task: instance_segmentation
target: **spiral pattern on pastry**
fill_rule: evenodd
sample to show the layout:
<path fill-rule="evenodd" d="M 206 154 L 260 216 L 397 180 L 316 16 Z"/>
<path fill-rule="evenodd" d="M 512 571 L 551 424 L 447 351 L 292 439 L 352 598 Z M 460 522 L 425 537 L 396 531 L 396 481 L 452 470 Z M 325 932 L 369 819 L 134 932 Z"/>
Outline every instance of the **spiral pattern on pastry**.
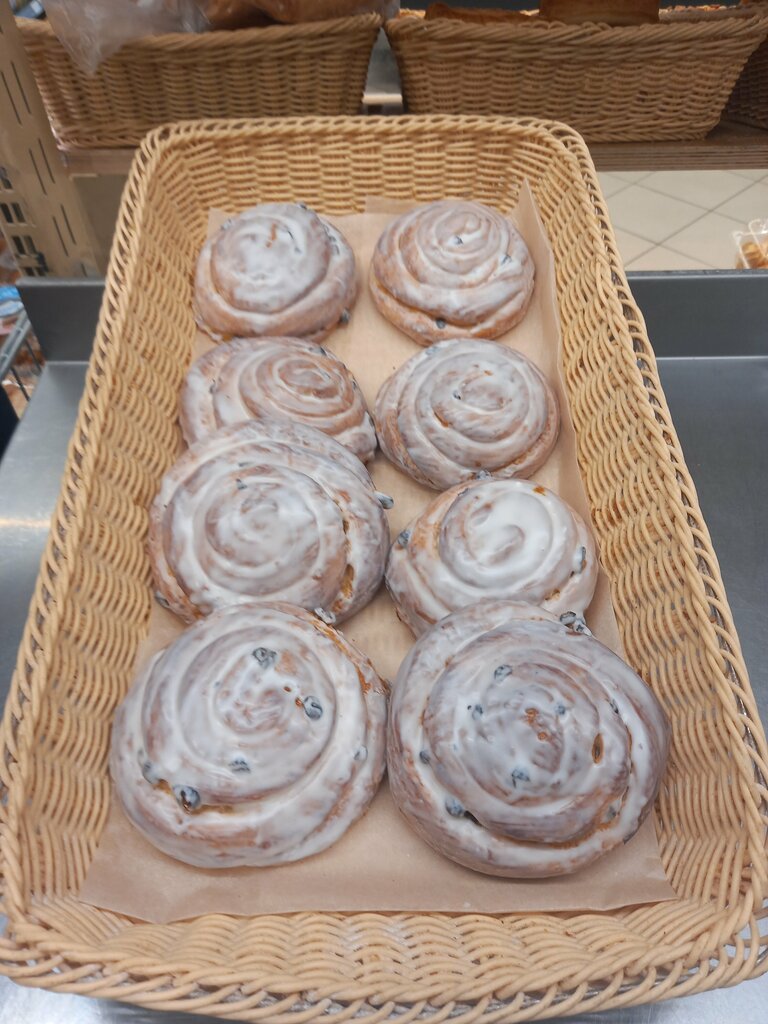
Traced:
<path fill-rule="evenodd" d="M 529 602 L 556 614 L 575 613 L 580 617 L 593 598 L 599 566 L 594 540 L 583 519 L 564 501 L 545 487 L 523 480 L 485 480 L 452 488 L 434 500 L 398 537 L 390 549 L 385 580 L 400 617 L 417 636 L 449 613 L 487 599 L 503 599 Z"/>
<path fill-rule="evenodd" d="M 148 663 L 117 712 L 112 736 L 111 769 L 117 794 L 130 820 L 160 850 L 186 863 L 202 867 L 265 866 L 297 860 L 319 852 L 335 842 L 367 808 L 384 774 L 387 690 L 367 658 L 335 631 L 310 614 L 290 605 L 249 604 L 225 609 L 190 627 Z"/>
<path fill-rule="evenodd" d="M 193 287 L 198 325 L 217 341 L 235 336 L 292 336 L 320 340 L 347 317 L 355 298 L 357 285 L 354 254 L 342 234 L 331 224 L 303 205 L 287 203 L 270 203 L 256 206 L 228 220 L 205 244 L 198 259 Z"/>
<path fill-rule="evenodd" d="M 528 248 L 512 222 L 499 211 L 479 203 L 460 200 L 443 200 L 414 208 L 391 222 L 380 236 L 374 252 L 369 280 L 372 297 L 382 315 L 423 346 L 454 337 L 496 338 L 516 325 L 524 316 L 533 293 L 534 267 Z"/>
<path fill-rule="evenodd" d="M 253 600 L 280 600 L 316 611 L 329 622 L 342 621 L 371 600 L 380 583 L 388 545 L 388 528 L 382 505 L 391 506 L 391 499 L 377 493 L 363 464 L 339 443 L 311 427 L 265 416 L 221 429 L 187 450 L 166 474 L 150 512 L 149 548 L 159 599 L 188 622 L 228 605 Z"/>
<path fill-rule="evenodd" d="M 560 420 L 556 395 L 541 371 L 521 353 L 493 342 L 463 338 L 434 345 L 410 358 L 385 381 L 378 394 L 374 413 L 380 445 L 387 458 L 420 483 L 441 490 L 482 473 L 504 477 L 529 476 L 545 462 L 557 441 Z"/>
<path fill-rule="evenodd" d="M 388 745 L 388 770 L 393 797 L 408 821 L 427 843 L 449 858 L 484 873 L 513 877 L 542 877 L 574 872 L 633 836 L 649 812 L 658 791 L 668 752 L 669 728 L 658 700 L 631 668 L 591 636 L 571 631 L 549 614 L 530 605 L 487 601 L 447 617 L 417 641 L 400 669 L 392 696 Z"/>
<path fill-rule="evenodd" d="M 223 426 L 235 424 L 261 414 L 287 418 L 316 428 L 333 437 L 365 462 L 372 458 L 376 448 L 375 430 L 359 386 L 345 364 L 329 351 L 309 341 L 292 338 L 241 338 L 215 347 L 196 360 L 187 374 L 180 398 L 180 423 L 187 444 L 193 444 Z"/>

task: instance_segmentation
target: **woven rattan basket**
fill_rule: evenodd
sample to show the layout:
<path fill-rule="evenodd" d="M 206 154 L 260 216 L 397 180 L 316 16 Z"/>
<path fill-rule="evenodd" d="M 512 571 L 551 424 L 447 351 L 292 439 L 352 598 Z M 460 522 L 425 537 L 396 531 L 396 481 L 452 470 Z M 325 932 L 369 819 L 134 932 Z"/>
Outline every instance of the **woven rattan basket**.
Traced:
<path fill-rule="evenodd" d="M 385 24 L 387 34 L 398 61 L 406 106 L 412 114 L 438 113 L 531 116 L 566 121 L 591 141 L 622 141 L 702 138 L 715 126 L 746 60 L 768 33 L 768 18 L 754 13 L 738 17 L 677 20 L 675 11 L 665 11 L 659 24 L 619 27 L 595 24 L 567 25 L 531 17 L 529 21 L 484 25 L 444 19 L 427 20 L 415 12 L 407 12 Z"/>
<path fill-rule="evenodd" d="M 667 409 L 641 317 L 628 289 L 592 163 L 583 142 L 566 126 L 496 119 L 435 117 L 322 119 L 188 124 L 159 130 L 144 140 L 125 189 L 90 370 L 4 720 L 2 863 L 9 934 L 0 944 L 0 969 L 24 984 L 246 1020 L 300 1024 L 322 1016 L 336 1020 L 520 1021 L 649 1001 L 735 983 L 763 971 L 767 959 L 758 926 L 767 884 L 765 743 L 712 547 Z M 151 601 L 146 508 L 174 454 L 178 392 L 192 346 L 191 273 L 212 206 L 236 212 L 259 200 L 301 199 L 329 215 L 362 210 L 369 194 L 424 200 L 459 194 L 510 207 L 523 177 L 530 181 L 555 254 L 565 376 L 585 485 L 627 655 L 660 697 L 673 723 L 672 755 L 655 813 L 661 854 L 678 898 L 671 902 L 604 913 L 479 915 L 307 913 L 243 919 L 214 915 L 165 926 L 143 924 L 82 904 L 76 895 L 105 823 L 109 799 L 107 756 L 111 715 L 127 688 L 136 647 L 147 627 Z"/>
<path fill-rule="evenodd" d="M 727 114 L 734 120 L 768 130 L 768 40 L 756 49 L 745 65 L 737 81 L 727 106 Z M 756 12 L 761 12 L 768 16 L 768 0 L 750 0 L 749 7 Z"/>
<path fill-rule="evenodd" d="M 737 82 L 726 109 L 729 117 L 736 121 L 768 130 L 768 41 L 759 46 L 747 62 Z"/>
<path fill-rule="evenodd" d="M 93 76 L 78 68 L 47 23 L 18 18 L 17 23 L 54 132 L 61 144 L 68 148 L 107 148 L 137 145 L 149 130 L 169 122 L 203 118 L 353 115 L 360 110 L 370 57 L 381 23 L 379 15 L 372 14 L 305 24 L 193 34 L 173 34 L 147 38 L 129 44 L 104 61 Z"/>

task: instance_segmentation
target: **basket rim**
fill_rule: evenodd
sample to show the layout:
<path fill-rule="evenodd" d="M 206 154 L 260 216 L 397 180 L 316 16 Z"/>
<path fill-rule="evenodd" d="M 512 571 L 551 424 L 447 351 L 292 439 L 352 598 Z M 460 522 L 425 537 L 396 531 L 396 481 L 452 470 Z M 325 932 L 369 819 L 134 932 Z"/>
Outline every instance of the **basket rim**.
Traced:
<path fill-rule="evenodd" d="M 92 443 L 83 446 L 79 428 L 88 416 L 88 399 L 100 388 L 109 388 L 114 375 L 107 356 L 129 311 L 126 303 L 136 268 L 137 233 L 130 231 L 140 215 L 147 177 L 170 148 L 194 137 L 278 134 L 317 129 L 332 131 L 335 126 L 372 132 L 476 129 L 537 132 L 562 146 L 565 156 L 576 161 L 599 225 L 599 241 L 604 246 L 607 276 L 603 283 L 618 303 L 640 363 L 649 411 L 665 434 L 666 454 L 679 482 L 681 502 L 693 519 L 694 546 L 724 642 L 730 645 L 728 660 L 742 670 L 731 687 L 735 713 L 754 745 L 747 758 L 764 779 L 768 750 L 748 681 L 711 543 L 667 408 L 642 319 L 629 290 L 592 161 L 584 141 L 568 126 L 536 119 L 439 115 L 367 118 L 329 117 L 191 122 L 156 129 L 147 135 L 134 159 L 121 208 L 91 366 L 69 450 L 59 502 L 52 521 L 73 537 L 70 550 L 77 551 L 83 527 L 71 510 L 84 508 L 90 487 L 82 483 L 86 465 L 98 445 L 98 430 Z M 49 988 L 131 999 L 136 976 L 151 977 L 151 969 L 112 973 L 104 953 L 95 949 L 79 951 L 66 947 L 28 913 L 29 901 L 20 890 L 20 822 L 25 784 L 23 765 L 17 758 L 21 730 L 31 734 L 30 722 L 36 718 L 36 692 L 27 682 L 37 668 L 44 688 L 47 682 L 46 632 L 30 619 L 27 624 L 2 728 L 5 757 L 0 768 L 0 779 L 10 790 L 0 849 L 6 876 L 6 905 L 11 925 L 17 928 L 19 937 L 0 940 L 0 971 L 20 981 Z M 764 895 L 753 887 L 733 906 L 708 918 L 707 939 L 680 952 L 673 969 L 663 972 L 652 966 L 630 981 L 620 978 L 603 990 L 575 990 L 579 1000 L 595 995 L 594 1009 L 645 1001 L 652 989 L 656 999 L 744 980 L 768 969 L 763 940 L 758 933 L 756 903 Z M 59 631 L 55 594 L 67 592 L 73 567 L 61 563 L 62 534 L 52 529 L 31 608 L 46 606 L 53 638 Z M 169 1006 L 172 996 L 166 989 L 140 1001 L 145 1005 Z M 671 903 L 707 907 L 711 902 L 679 898 Z M 761 778 L 758 788 L 763 800 L 757 810 L 764 814 L 768 793 Z M 723 957 L 726 944 L 737 949 L 733 961 Z M 738 931 L 748 925 L 751 939 L 740 940 Z M 564 1014 L 566 1000 L 558 998 L 556 1009 Z M 119 272 L 125 274 L 119 288 L 114 281 Z M 94 369 L 100 357 L 104 362 L 98 375 Z M 186 977 L 173 983 L 189 984 Z"/>
<path fill-rule="evenodd" d="M 304 40 L 325 36 L 378 29 L 383 26 L 383 19 L 379 14 L 371 12 L 362 14 L 295 24 L 280 24 L 238 29 L 222 29 L 196 33 L 166 33 L 144 37 L 127 42 L 110 56 L 117 56 L 125 51 L 182 50 L 192 50 L 228 47 L 234 44 L 240 46 L 255 42 L 269 42 L 287 39 Z M 14 18 L 20 32 L 31 42 L 38 41 L 44 45 L 59 40 L 49 21 L 18 17 Z"/>
<path fill-rule="evenodd" d="M 442 40 L 463 39 L 480 42 L 542 41 L 583 45 L 590 42 L 610 44 L 625 43 L 633 45 L 646 44 L 656 47 L 667 44 L 690 43 L 712 39 L 737 39 L 768 31 L 768 7 L 764 10 L 747 7 L 742 11 L 738 8 L 724 8 L 720 11 L 707 11 L 707 17 L 696 17 L 695 10 L 689 14 L 678 14 L 676 9 L 668 12 L 658 23 L 614 27 L 597 21 L 572 24 L 531 17 L 529 21 L 515 20 L 486 24 L 439 18 L 425 19 L 423 11 L 402 10 L 399 15 L 383 22 L 388 37 L 420 35 Z"/>

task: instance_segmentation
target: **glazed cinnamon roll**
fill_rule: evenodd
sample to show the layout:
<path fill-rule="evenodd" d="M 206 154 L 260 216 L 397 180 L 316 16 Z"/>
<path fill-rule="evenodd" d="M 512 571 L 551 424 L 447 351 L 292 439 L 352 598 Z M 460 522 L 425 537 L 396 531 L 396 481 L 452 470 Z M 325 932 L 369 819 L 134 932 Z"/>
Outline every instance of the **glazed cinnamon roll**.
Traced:
<path fill-rule="evenodd" d="M 376 449 L 375 430 L 359 386 L 343 362 L 324 348 L 306 340 L 291 338 L 242 338 L 215 347 L 196 360 L 185 378 L 180 401 L 180 423 L 187 444 L 193 444 L 222 426 L 235 424 L 261 414 L 287 418 L 315 427 L 343 444 L 363 461 L 371 459 Z"/>
<path fill-rule="evenodd" d="M 159 600 L 188 622 L 228 605 L 253 600 L 282 600 L 315 611 L 330 623 L 347 618 L 373 598 L 381 580 L 388 544 L 388 529 L 383 507 L 391 507 L 391 499 L 377 493 L 363 464 L 343 446 L 310 426 L 262 417 L 230 427 L 225 427 L 190 448 L 166 474 L 150 511 L 149 548 Z"/>
<path fill-rule="evenodd" d="M 554 391 L 539 369 L 521 353 L 493 342 L 463 338 L 434 345 L 410 358 L 385 381 L 376 399 L 375 418 L 380 445 L 387 458 L 420 483 L 441 490 L 480 474 L 505 477 L 529 476 L 545 462 L 554 447 L 559 432 L 559 409 Z"/>
<path fill-rule="evenodd" d="M 582 519 L 567 503 L 545 487 L 523 480 L 485 480 L 457 486 L 439 496 L 398 536 L 391 549 L 386 568 L 386 584 L 401 619 L 417 636 L 451 612 L 490 598 L 526 601 L 558 615 L 571 613 L 581 616 L 594 595 L 599 565 L 593 536 Z"/>
<path fill-rule="evenodd" d="M 523 318 L 531 298 L 534 282 L 534 265 L 527 246 L 510 220 L 497 210 L 479 203 L 459 200 L 445 200 L 417 207 L 391 222 L 378 240 L 371 265 L 370 288 L 375 303 L 384 317 L 423 346 L 454 337 L 496 338 L 513 327 Z"/>
<path fill-rule="evenodd" d="M 328 222 L 301 204 L 269 203 L 254 207 L 227 221 L 205 244 L 198 260 L 194 285 L 194 298 L 198 325 L 217 341 L 235 336 L 293 336 L 321 340 L 339 323 L 347 321 L 357 288 L 354 254 L 341 233 Z"/>
<path fill-rule="evenodd" d="M 658 700 L 628 665 L 589 635 L 572 631 L 543 610 L 508 602 L 485 602 L 447 617 L 417 641 L 400 669 L 392 698 L 388 744 L 388 770 L 393 797 L 408 821 L 426 842 L 451 859 L 483 873 L 513 877 L 540 877 L 572 873 L 633 836 L 651 809 L 668 757 L 669 727 Z"/>
<path fill-rule="evenodd" d="M 112 735 L 111 770 L 117 795 L 131 821 L 157 848 L 174 858 L 199 867 L 267 866 L 305 858 L 330 846 L 364 813 L 377 788 L 384 770 L 386 707 L 386 688 L 367 658 L 335 631 L 309 613 L 289 605 L 250 604 L 225 609 L 192 626 L 150 661 L 117 711 Z"/>

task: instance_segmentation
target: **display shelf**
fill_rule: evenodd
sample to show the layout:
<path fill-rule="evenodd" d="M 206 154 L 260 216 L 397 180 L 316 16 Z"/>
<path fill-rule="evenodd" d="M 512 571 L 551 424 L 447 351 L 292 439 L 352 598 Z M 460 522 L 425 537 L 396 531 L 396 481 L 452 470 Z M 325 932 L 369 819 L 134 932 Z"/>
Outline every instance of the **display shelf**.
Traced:
<path fill-rule="evenodd" d="M 589 148 L 598 171 L 643 170 L 696 170 L 768 168 L 768 132 L 724 120 L 705 139 L 692 141 L 638 142 L 616 143 L 592 143 Z M 134 149 L 61 150 L 65 163 L 72 175 L 127 175 Z M 392 94 L 378 92 L 365 99 L 369 113 L 399 113 L 399 105 Z"/>
<path fill-rule="evenodd" d="M 768 131 L 753 128 L 724 119 L 705 139 L 690 141 L 607 143 L 594 143 L 589 147 L 598 171 L 643 170 L 703 170 L 753 168 L 768 167 Z"/>

